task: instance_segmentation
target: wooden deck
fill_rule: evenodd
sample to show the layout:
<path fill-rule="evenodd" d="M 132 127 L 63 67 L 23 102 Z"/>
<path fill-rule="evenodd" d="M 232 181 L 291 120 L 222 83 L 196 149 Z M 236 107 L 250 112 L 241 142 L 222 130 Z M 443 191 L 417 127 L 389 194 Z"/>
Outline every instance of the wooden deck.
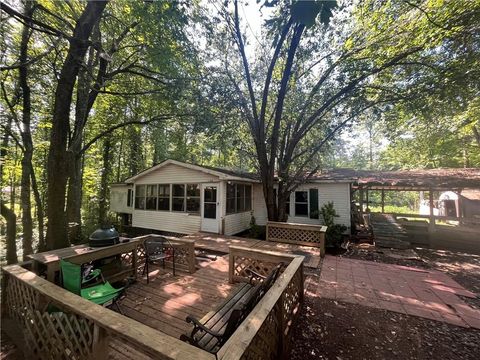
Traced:
<path fill-rule="evenodd" d="M 222 303 L 229 295 L 235 291 L 240 284 L 228 284 L 228 255 L 219 257 L 214 261 L 202 261 L 197 264 L 198 270 L 193 274 L 178 271 L 175 277 L 169 268 L 165 269 L 159 266 L 150 266 L 150 284 L 146 283 L 146 275 L 138 278 L 136 283 L 127 288 L 126 295 L 119 303 L 124 315 L 178 339 L 180 335 L 188 333 L 192 326 L 185 321 L 187 315 L 193 315 L 199 319 Z M 119 359 L 146 358 L 137 353 L 130 347 L 116 341 L 111 344 L 111 358 Z"/>
<path fill-rule="evenodd" d="M 199 270 L 192 274 L 179 272 L 174 277 L 169 269 L 164 270 L 160 267 L 150 267 L 150 284 L 146 283 L 146 276 L 128 288 L 126 292 L 127 296 L 120 301 L 120 306 L 125 315 L 176 338 L 187 331 L 191 327 L 185 321 L 186 315 L 193 315 L 200 318 L 221 303 L 231 292 L 235 290 L 238 284 L 232 285 L 228 283 L 228 257 L 219 257 L 216 261 L 204 262 Z"/>
<path fill-rule="evenodd" d="M 196 241 L 195 242 L 195 248 L 218 253 L 229 254 L 229 246 L 240 246 L 260 249 L 272 251 L 277 251 L 282 253 L 305 256 L 304 266 L 314 268 L 318 268 L 320 261 L 320 252 L 319 248 L 286 243 L 270 242 L 262 240 L 239 237 L 214 234 L 209 233 L 200 232 L 182 238 Z"/>
<path fill-rule="evenodd" d="M 217 307 L 228 297 L 236 291 L 240 284 L 229 284 L 228 279 L 228 257 L 229 247 L 233 245 L 306 256 L 304 266 L 318 267 L 320 260 L 320 252 L 318 248 L 283 243 L 269 242 L 261 240 L 205 233 L 197 233 L 183 238 L 195 240 L 195 248 L 210 253 L 218 254 L 216 261 L 197 261 L 197 271 L 192 274 L 178 271 L 174 277 L 170 268 L 164 269 L 158 266 L 150 266 L 150 284 L 146 283 L 146 276 L 139 276 L 136 283 L 127 288 L 125 297 L 120 302 L 120 306 L 124 315 L 171 336 L 177 338 L 191 330 L 192 326 L 185 321 L 187 315 L 193 315 L 199 319 Z M 148 359 L 142 354 L 137 352 L 133 348 L 118 341 L 113 341 L 110 345 L 110 359 Z"/>

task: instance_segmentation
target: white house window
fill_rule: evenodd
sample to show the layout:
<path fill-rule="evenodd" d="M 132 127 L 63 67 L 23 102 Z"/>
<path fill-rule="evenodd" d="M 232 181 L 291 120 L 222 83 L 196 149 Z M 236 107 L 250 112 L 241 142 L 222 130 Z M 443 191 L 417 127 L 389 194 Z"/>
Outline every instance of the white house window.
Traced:
<path fill-rule="evenodd" d="M 227 184 L 227 201 L 226 210 L 227 214 L 231 213 L 235 213 L 236 207 L 236 200 L 235 202 L 236 194 L 236 188 L 235 184 Z"/>
<path fill-rule="evenodd" d="M 127 192 L 127 207 L 131 207 L 133 202 L 133 191 L 132 189 L 128 189 Z"/>
<path fill-rule="evenodd" d="M 200 188 L 199 184 L 187 184 L 187 195 L 186 193 L 187 212 L 192 213 L 199 213 L 200 211 Z"/>
<path fill-rule="evenodd" d="M 308 216 L 308 191 L 295 191 L 295 216 Z"/>
<path fill-rule="evenodd" d="M 161 184 L 159 185 L 158 186 L 158 210 L 170 211 L 170 184 Z"/>
<path fill-rule="evenodd" d="M 252 194 L 251 185 L 237 184 L 227 184 L 227 208 L 226 210 L 227 214 L 237 213 L 251 210 L 252 202 L 251 198 Z"/>
<path fill-rule="evenodd" d="M 236 195 L 237 205 L 236 212 L 243 212 L 245 209 L 245 189 L 244 185 L 237 184 L 236 187 Z"/>
<path fill-rule="evenodd" d="M 245 211 L 250 211 L 252 208 L 252 189 L 251 185 L 245 185 Z"/>
<path fill-rule="evenodd" d="M 157 185 L 147 185 L 146 190 L 146 209 L 149 210 L 156 210 L 157 208 Z"/>
<path fill-rule="evenodd" d="M 144 210 L 145 208 L 145 199 L 146 189 L 146 185 L 138 185 L 136 186 L 135 195 L 135 209 L 139 209 Z"/>
<path fill-rule="evenodd" d="M 172 187 L 172 210 L 175 211 L 185 211 L 185 185 L 183 184 L 173 184 Z"/>

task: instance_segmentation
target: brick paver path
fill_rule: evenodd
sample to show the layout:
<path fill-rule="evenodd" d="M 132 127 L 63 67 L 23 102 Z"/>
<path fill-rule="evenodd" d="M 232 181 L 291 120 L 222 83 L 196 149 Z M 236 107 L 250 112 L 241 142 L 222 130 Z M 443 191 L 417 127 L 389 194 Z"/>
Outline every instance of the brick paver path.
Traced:
<path fill-rule="evenodd" d="M 480 329 L 480 310 L 474 309 L 458 296 L 476 298 L 475 294 L 467 290 L 442 272 L 388 264 L 330 256 L 326 256 L 323 261 L 318 291 L 318 296 L 383 309 L 445 322 L 455 325 Z"/>

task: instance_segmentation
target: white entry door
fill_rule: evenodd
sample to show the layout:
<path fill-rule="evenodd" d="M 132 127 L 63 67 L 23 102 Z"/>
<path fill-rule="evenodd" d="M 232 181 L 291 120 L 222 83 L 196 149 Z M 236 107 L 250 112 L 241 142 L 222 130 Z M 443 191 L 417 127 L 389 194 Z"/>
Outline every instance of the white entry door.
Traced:
<path fill-rule="evenodd" d="M 218 184 L 203 184 L 202 196 L 203 200 L 202 207 L 202 221 L 201 230 L 206 232 L 219 233 L 219 201 Z"/>

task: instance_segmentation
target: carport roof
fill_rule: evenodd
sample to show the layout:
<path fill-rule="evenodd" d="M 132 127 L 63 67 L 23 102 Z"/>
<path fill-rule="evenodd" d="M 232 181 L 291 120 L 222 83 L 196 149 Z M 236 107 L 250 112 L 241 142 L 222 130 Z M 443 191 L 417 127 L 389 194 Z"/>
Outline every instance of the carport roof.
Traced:
<path fill-rule="evenodd" d="M 480 168 L 439 168 L 437 169 L 405 170 L 391 171 L 378 171 L 343 169 L 335 169 L 321 172 L 312 177 L 312 180 L 332 180 L 341 181 L 350 180 L 354 186 L 372 189 L 420 190 L 436 189 L 439 190 L 449 190 L 469 188 L 474 189 L 480 189 Z"/>

